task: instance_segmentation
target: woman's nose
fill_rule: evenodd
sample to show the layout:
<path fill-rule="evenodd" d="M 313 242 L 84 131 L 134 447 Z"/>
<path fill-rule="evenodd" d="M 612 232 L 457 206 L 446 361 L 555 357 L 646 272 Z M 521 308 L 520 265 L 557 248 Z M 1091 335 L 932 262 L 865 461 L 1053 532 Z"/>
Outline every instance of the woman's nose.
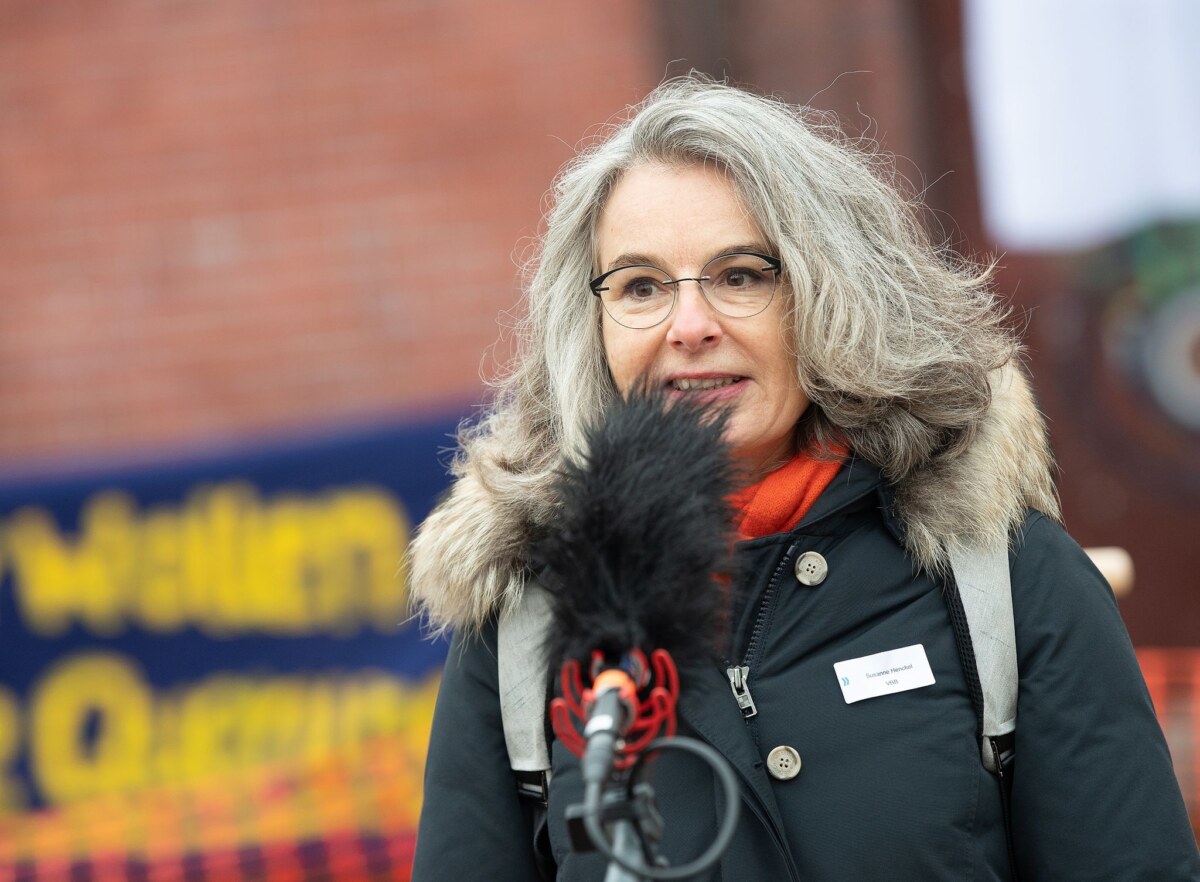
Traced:
<path fill-rule="evenodd" d="M 709 304 L 698 282 L 689 280 L 679 283 L 673 312 L 669 319 L 670 326 L 666 337 L 673 348 L 691 351 L 699 350 L 716 344 L 724 334 L 719 315 Z"/>

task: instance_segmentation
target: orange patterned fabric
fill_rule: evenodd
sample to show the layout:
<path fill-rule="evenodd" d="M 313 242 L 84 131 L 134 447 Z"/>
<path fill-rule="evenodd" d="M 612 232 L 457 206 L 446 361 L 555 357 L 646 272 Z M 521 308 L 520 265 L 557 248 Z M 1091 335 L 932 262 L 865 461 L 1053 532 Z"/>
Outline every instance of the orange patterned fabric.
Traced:
<path fill-rule="evenodd" d="M 251 768 L 189 784 L 110 794 L 58 808 L 17 815 L 0 815 L 0 882 L 69 882 L 75 878 L 106 882 L 188 882 L 206 880 L 224 882 L 408 882 L 411 874 L 424 761 L 424 738 L 417 732 L 351 744 L 314 759 L 298 759 Z"/>
<path fill-rule="evenodd" d="M 835 477 L 845 459 L 846 449 L 835 449 L 832 456 L 814 457 L 811 453 L 802 452 L 758 482 L 734 493 L 730 500 L 735 508 L 735 525 L 739 538 L 745 540 L 790 530 L 796 526 Z"/>

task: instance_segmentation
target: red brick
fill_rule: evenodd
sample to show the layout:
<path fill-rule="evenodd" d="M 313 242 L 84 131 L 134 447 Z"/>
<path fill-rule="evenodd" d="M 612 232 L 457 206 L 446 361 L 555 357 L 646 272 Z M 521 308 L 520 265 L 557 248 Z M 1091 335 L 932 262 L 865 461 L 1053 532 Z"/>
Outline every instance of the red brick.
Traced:
<path fill-rule="evenodd" d="M 536 229 L 542 193 L 584 128 L 641 95 L 657 78 L 647 6 L 631 0 L 603 5 L 535 0 L 513 4 L 348 2 L 339 5 L 121 2 L 8 5 L 0 8 L 0 254 L 5 317 L 0 332 L 0 462 L 78 455 L 244 434 L 403 410 L 444 396 L 462 402 L 479 396 L 480 352 L 497 338 L 496 315 L 515 301 L 514 243 Z M 613 68 L 605 45 L 627 46 L 628 59 Z"/>

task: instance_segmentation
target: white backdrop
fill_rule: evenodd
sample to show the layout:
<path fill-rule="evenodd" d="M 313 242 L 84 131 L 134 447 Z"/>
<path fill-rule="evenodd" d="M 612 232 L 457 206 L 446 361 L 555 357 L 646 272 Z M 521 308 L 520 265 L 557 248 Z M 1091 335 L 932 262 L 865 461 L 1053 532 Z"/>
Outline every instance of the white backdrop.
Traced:
<path fill-rule="evenodd" d="M 1200 216 L 1200 0 L 968 0 L 965 4 L 965 49 L 985 224 L 996 243 L 1005 248 L 1026 251 L 1070 250 L 1103 244 L 1151 221 Z"/>

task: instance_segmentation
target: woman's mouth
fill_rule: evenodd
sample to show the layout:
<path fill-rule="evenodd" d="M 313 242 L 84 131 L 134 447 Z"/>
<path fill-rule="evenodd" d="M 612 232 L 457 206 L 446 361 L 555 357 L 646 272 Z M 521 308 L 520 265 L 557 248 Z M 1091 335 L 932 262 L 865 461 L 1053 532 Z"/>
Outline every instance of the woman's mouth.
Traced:
<path fill-rule="evenodd" d="M 732 388 L 741 383 L 746 378 L 735 376 L 725 376 L 721 377 L 684 377 L 676 378 L 668 382 L 668 389 L 674 393 L 687 393 L 691 394 L 704 393 L 710 393 L 705 397 L 719 396 L 724 390 L 737 391 Z"/>

